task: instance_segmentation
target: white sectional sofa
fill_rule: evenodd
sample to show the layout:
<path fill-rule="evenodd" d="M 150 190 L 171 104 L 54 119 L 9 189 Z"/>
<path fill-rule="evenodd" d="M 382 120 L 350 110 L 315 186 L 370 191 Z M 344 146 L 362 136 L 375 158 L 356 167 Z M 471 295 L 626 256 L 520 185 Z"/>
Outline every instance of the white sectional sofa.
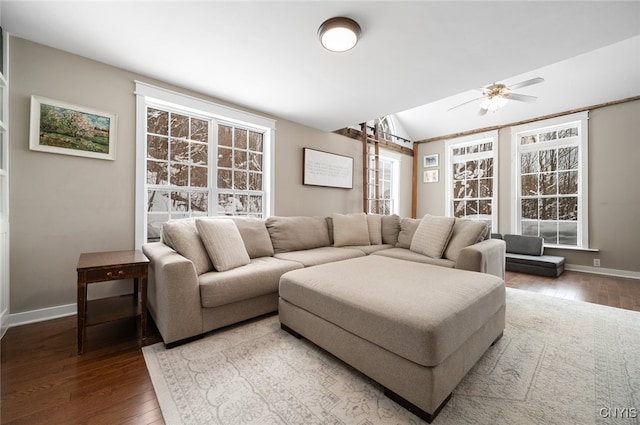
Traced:
<path fill-rule="evenodd" d="M 179 344 L 212 330 L 278 310 L 279 284 L 282 275 L 292 270 L 361 257 L 378 255 L 403 260 L 394 262 L 400 267 L 407 261 L 423 263 L 495 275 L 503 280 L 505 267 L 505 241 L 488 239 L 488 229 L 480 222 L 442 217 L 426 216 L 422 219 L 401 218 L 397 216 L 366 215 L 361 214 L 334 214 L 330 217 L 270 217 L 263 220 L 237 217 L 172 220 L 163 227 L 162 241 L 143 245 L 143 251 L 150 260 L 148 295 L 148 307 L 167 347 Z"/>

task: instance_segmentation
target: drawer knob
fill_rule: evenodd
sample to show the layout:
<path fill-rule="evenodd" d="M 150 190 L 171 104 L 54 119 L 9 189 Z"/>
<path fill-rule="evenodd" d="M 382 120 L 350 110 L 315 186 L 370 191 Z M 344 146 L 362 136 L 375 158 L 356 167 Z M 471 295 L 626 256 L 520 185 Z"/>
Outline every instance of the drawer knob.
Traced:
<path fill-rule="evenodd" d="M 119 270 L 117 273 L 118 276 L 123 276 L 125 274 L 123 270 Z M 114 276 L 113 272 L 109 271 L 106 275 L 110 278 Z"/>

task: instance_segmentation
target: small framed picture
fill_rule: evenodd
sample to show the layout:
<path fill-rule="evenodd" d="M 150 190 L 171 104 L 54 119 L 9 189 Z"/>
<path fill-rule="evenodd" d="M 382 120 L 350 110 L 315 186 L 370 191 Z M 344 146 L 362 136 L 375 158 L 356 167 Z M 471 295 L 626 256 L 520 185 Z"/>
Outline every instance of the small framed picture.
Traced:
<path fill-rule="evenodd" d="M 424 167 L 434 167 L 439 165 L 439 160 L 438 162 L 439 155 L 437 154 L 432 154 L 428 155 L 425 155 L 423 159 Z"/>
<path fill-rule="evenodd" d="M 30 150 L 87 157 L 100 159 L 115 160 L 116 150 L 116 138 L 117 116 L 114 114 L 64 102 L 37 96 L 31 96 Z"/>
<path fill-rule="evenodd" d="M 438 168 L 433 170 L 428 170 L 424 171 L 423 182 L 426 183 L 431 183 L 438 182 L 439 180 L 439 172 Z"/>

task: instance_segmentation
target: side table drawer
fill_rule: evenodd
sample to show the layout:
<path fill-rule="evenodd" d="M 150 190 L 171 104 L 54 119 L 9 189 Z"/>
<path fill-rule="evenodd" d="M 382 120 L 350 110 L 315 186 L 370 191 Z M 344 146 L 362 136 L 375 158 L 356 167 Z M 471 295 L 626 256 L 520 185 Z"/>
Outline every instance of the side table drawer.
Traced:
<path fill-rule="evenodd" d="M 148 267 L 146 266 L 133 265 L 135 266 L 124 266 L 106 269 L 87 270 L 86 277 L 87 282 L 99 282 L 113 280 L 136 278 L 140 277 L 142 272 Z"/>

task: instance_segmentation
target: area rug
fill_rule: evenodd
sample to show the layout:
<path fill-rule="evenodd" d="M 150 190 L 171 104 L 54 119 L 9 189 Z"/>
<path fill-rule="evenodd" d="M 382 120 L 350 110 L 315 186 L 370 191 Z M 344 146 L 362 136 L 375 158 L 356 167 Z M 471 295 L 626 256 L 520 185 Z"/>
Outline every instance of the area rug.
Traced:
<path fill-rule="evenodd" d="M 640 424 L 640 313 L 576 301 L 563 299 L 507 288 L 507 323 L 503 338 L 491 347 L 453 392 L 453 397 L 432 423 L 437 425 L 484 424 Z M 426 423 L 384 396 L 381 387 L 339 360 L 304 339 L 298 340 L 280 329 L 277 315 L 211 333 L 203 339 L 168 350 L 161 343 L 143 348 L 145 360 L 167 425 L 192 424 L 306 424 L 421 424 Z"/>

